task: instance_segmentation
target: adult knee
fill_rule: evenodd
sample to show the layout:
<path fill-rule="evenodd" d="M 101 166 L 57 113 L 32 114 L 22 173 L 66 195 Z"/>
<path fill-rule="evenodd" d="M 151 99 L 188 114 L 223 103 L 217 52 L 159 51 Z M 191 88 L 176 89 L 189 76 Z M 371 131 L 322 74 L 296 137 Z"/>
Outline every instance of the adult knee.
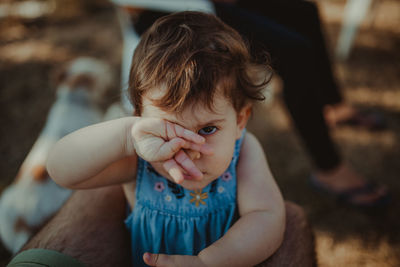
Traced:
<path fill-rule="evenodd" d="M 281 266 L 294 267 L 300 266 L 305 267 L 310 267 L 316 265 L 313 236 L 311 229 L 308 223 L 306 215 L 303 209 L 299 206 L 290 202 L 285 202 L 286 210 L 286 228 L 283 242 L 278 250 L 268 259 L 257 266 L 260 267 Z"/>
<path fill-rule="evenodd" d="M 285 202 L 286 214 L 286 225 L 290 227 L 290 231 L 293 227 L 294 230 L 302 232 L 302 230 L 306 230 L 309 229 L 309 224 L 304 209 L 298 205 L 292 202 L 287 201 Z"/>
<path fill-rule="evenodd" d="M 290 247 L 288 250 L 293 252 L 294 257 L 292 259 L 295 261 L 301 259 L 302 263 L 307 265 L 300 265 L 302 266 L 312 266 L 316 263 L 315 256 L 315 250 L 314 235 L 311 227 L 309 223 L 305 212 L 303 208 L 298 205 L 291 202 L 285 202 L 286 210 L 286 230 L 285 235 L 286 245 Z"/>

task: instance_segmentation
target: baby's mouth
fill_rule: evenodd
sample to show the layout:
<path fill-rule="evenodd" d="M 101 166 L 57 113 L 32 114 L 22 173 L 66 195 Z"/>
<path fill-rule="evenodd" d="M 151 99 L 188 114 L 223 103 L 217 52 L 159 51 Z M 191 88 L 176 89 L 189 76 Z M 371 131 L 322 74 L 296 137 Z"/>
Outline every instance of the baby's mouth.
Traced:
<path fill-rule="evenodd" d="M 185 180 L 195 180 L 199 181 L 197 180 L 203 180 L 201 179 L 195 178 L 195 177 L 187 173 L 183 173 L 183 176 Z M 202 173 L 204 178 L 205 173 L 203 172 Z"/>
<path fill-rule="evenodd" d="M 188 174 L 185 174 L 184 172 L 183 176 L 185 180 L 194 180 L 194 177 Z"/>

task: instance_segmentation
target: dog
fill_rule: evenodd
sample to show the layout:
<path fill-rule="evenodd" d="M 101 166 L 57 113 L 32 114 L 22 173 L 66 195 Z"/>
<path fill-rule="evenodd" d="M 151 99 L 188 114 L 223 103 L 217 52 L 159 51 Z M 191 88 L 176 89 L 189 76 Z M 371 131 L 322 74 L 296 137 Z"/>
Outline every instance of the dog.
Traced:
<path fill-rule="evenodd" d="M 80 128 L 102 121 L 103 115 L 99 107 L 100 100 L 113 81 L 113 74 L 109 65 L 102 61 L 87 57 L 80 57 L 66 64 L 54 74 L 57 88 L 55 101 L 50 110 L 44 127 L 29 153 L 23 162 L 13 183 L 4 190 L 0 198 L 0 237 L 6 248 L 13 253 L 18 252 L 31 236 L 41 228 L 63 204 L 71 194 L 71 190 L 60 187 L 49 177 L 45 167 L 48 154 L 53 145 L 62 137 Z"/>

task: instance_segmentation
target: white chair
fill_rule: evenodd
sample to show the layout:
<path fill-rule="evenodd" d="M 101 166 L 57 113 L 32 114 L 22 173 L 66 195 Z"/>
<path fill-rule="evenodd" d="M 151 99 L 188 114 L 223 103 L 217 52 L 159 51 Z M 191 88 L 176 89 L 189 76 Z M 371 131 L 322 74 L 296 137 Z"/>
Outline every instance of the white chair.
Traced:
<path fill-rule="evenodd" d="M 336 57 L 340 60 L 346 60 L 348 57 L 357 31 L 359 26 L 367 14 L 372 4 L 373 0 L 348 0 L 345 7 L 344 14 L 343 22 L 338 41 L 336 49 Z"/>

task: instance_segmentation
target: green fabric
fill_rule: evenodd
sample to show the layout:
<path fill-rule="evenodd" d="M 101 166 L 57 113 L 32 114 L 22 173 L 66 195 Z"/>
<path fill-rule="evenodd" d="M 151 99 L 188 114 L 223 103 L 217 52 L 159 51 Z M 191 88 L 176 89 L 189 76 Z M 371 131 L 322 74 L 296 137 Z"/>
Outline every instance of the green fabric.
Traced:
<path fill-rule="evenodd" d="M 77 260 L 69 256 L 53 250 L 39 249 L 30 249 L 17 254 L 7 266 L 8 267 L 84 267 L 84 265 Z"/>

